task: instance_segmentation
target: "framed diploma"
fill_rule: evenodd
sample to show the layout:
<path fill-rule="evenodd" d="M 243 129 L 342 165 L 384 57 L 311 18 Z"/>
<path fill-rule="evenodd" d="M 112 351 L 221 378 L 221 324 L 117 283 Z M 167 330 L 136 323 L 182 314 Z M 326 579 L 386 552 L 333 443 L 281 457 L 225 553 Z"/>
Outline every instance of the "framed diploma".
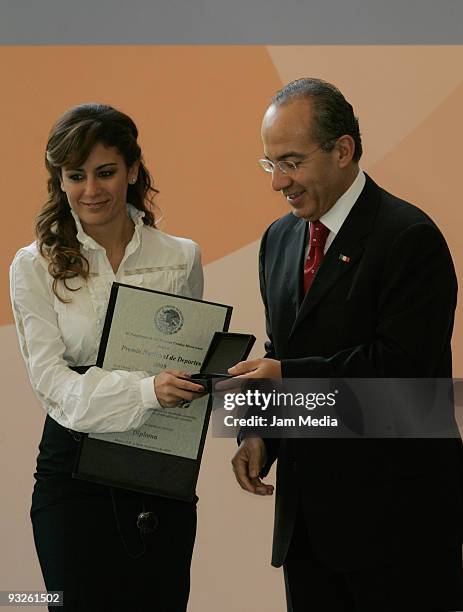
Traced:
<path fill-rule="evenodd" d="M 141 371 L 154 375 L 167 368 L 181 369 L 192 373 L 200 371 L 215 332 L 228 330 L 232 312 L 231 306 L 198 300 L 118 283 L 113 283 L 96 365 L 108 371 L 118 370 Z M 92 434 L 82 437 L 74 473 L 75 477 L 123 488 L 185 500 L 193 500 L 211 409 L 210 395 L 192 401 L 188 408 L 156 408 L 146 423 L 138 429 L 120 433 Z"/>

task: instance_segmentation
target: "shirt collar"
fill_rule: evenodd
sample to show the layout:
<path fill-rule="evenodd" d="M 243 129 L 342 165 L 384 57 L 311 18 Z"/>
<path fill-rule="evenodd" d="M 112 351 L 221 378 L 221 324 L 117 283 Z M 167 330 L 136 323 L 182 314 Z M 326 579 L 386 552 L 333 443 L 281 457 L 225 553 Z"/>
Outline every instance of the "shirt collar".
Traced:
<path fill-rule="evenodd" d="M 337 234 L 361 193 L 364 187 L 366 180 L 364 173 L 360 168 L 357 176 L 351 185 L 341 196 L 336 202 L 324 215 L 320 217 L 320 220 L 332 233 Z"/>
<path fill-rule="evenodd" d="M 130 203 L 127 203 L 127 214 L 132 220 L 135 226 L 134 234 L 129 245 L 135 248 L 137 247 L 140 241 L 140 234 L 143 223 L 143 219 L 145 215 L 145 212 L 138 209 Z M 87 234 L 85 232 L 78 216 L 70 206 L 70 210 L 76 224 L 77 232 L 76 236 L 81 245 L 87 249 L 96 250 L 102 250 L 105 248 Z M 132 252 L 133 248 L 130 249 Z M 137 243 L 133 245 L 132 243 Z"/>

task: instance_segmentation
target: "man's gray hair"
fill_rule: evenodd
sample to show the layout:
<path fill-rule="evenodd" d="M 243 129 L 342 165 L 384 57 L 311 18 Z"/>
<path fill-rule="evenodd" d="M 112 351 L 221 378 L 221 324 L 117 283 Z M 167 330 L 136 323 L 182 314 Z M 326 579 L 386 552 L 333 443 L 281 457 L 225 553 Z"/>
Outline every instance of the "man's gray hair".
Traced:
<path fill-rule="evenodd" d="M 338 138 L 344 135 L 350 135 L 355 143 L 355 149 L 353 160 L 357 162 L 360 158 L 363 152 L 358 120 L 354 114 L 352 105 L 348 102 L 338 88 L 322 79 L 314 78 L 300 78 L 289 83 L 274 95 L 272 102 L 276 107 L 296 99 L 306 99 L 311 101 L 314 112 L 312 127 L 312 136 L 324 151 L 329 151 L 333 149 Z"/>

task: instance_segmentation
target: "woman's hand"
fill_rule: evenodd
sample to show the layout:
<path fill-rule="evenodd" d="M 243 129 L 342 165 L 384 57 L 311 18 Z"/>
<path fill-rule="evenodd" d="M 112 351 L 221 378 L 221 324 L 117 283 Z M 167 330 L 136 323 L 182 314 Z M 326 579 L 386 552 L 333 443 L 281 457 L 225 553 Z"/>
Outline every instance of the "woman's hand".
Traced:
<path fill-rule="evenodd" d="M 205 390 L 203 386 L 192 382 L 188 380 L 190 376 L 187 372 L 176 370 L 166 370 L 155 376 L 154 383 L 154 389 L 158 400 L 162 407 L 174 407 L 186 404 L 200 397 L 205 394 Z"/>

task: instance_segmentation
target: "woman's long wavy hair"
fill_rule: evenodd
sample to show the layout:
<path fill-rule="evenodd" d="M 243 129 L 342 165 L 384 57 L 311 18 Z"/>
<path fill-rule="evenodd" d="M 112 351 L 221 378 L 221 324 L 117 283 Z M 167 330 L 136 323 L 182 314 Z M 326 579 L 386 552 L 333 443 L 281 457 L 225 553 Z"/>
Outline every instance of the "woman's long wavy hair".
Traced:
<path fill-rule="evenodd" d="M 138 130 L 131 118 L 108 105 L 89 103 L 71 108 L 58 120 L 51 130 L 46 149 L 45 164 L 50 176 L 48 180 L 48 198 L 37 218 L 35 227 L 39 251 L 49 262 L 48 270 L 53 279 L 53 291 L 60 301 L 67 302 L 58 292 L 58 285 L 61 280 L 67 289 L 74 290 L 67 285 L 66 280 L 79 276 L 86 280 L 89 275 L 89 263 L 80 250 L 80 244 L 77 238 L 77 228 L 66 195 L 61 189 L 62 177 L 61 172 L 63 167 L 79 168 L 88 157 L 95 144 L 100 143 L 108 147 L 116 147 L 124 159 L 128 169 L 138 160 L 140 162 L 136 184 L 128 184 L 127 201 L 145 213 L 143 221 L 148 226 L 155 227 L 154 206 L 154 197 L 159 191 L 152 186 L 152 179 L 142 160 L 141 149 L 137 142 Z"/>

